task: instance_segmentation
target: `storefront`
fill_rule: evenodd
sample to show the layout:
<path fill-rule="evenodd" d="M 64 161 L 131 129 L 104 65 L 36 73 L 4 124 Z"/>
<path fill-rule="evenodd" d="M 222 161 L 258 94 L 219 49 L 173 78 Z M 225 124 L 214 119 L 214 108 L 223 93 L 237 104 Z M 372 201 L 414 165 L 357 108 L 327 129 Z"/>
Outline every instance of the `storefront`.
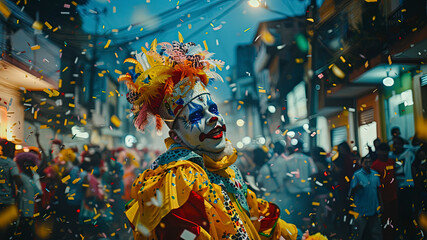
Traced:
<path fill-rule="evenodd" d="M 394 127 L 399 127 L 401 132 L 401 136 L 405 139 L 409 139 L 414 136 L 415 132 L 414 107 L 413 93 L 412 86 L 412 72 L 404 72 L 395 78 L 393 86 L 384 88 L 384 98 L 385 128 L 387 139 L 391 141 L 391 129 Z"/>
<path fill-rule="evenodd" d="M 378 91 L 368 94 L 357 99 L 358 126 L 357 130 L 358 134 L 358 140 L 359 152 L 362 157 L 369 153 L 368 146 L 373 147 L 373 141 L 378 137 L 382 136 L 380 127 L 381 123 L 380 112 L 380 101 Z"/>

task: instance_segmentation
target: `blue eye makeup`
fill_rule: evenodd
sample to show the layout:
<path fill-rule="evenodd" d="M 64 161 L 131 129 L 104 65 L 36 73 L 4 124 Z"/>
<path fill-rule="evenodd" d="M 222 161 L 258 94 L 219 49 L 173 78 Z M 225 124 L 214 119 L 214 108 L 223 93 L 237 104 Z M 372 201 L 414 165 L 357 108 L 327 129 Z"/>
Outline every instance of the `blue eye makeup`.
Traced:
<path fill-rule="evenodd" d="M 189 120 L 191 123 L 195 123 L 201 120 L 203 116 L 203 112 L 201 111 L 195 111 L 197 112 L 193 112 L 191 115 L 190 113 Z"/>
<path fill-rule="evenodd" d="M 215 102 L 213 101 L 212 100 L 210 96 L 208 96 L 207 99 L 207 103 L 209 107 L 209 112 L 213 113 L 211 114 L 219 115 L 218 107 L 217 106 Z"/>
<path fill-rule="evenodd" d="M 209 108 L 209 112 L 214 113 L 212 114 L 218 115 L 219 114 L 218 109 L 216 104 L 212 104 L 214 105 L 210 105 Z"/>

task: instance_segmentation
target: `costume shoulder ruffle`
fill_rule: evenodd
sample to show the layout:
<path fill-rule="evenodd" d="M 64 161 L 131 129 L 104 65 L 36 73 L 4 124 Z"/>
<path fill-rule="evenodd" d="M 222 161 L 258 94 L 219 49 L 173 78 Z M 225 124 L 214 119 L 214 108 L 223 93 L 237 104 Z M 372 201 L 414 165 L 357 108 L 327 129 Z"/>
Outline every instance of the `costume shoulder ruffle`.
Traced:
<path fill-rule="evenodd" d="M 181 207 L 189 198 L 191 191 L 193 191 L 201 196 L 205 199 L 222 205 L 223 200 L 219 193 L 222 191 L 219 186 L 211 184 L 206 173 L 198 164 L 185 160 L 174 161 L 158 166 L 155 170 L 149 169 L 139 175 L 132 185 L 131 196 L 134 200 L 128 204 L 126 214 L 130 222 L 134 228 L 141 227 L 151 233 L 160 222 L 162 218 L 166 216 L 171 210 Z"/>

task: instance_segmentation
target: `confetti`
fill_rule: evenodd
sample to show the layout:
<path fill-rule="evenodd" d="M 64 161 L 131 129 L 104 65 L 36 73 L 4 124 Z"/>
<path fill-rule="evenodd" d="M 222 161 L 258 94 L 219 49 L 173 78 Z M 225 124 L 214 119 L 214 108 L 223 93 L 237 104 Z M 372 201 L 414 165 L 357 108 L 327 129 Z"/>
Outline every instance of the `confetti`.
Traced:
<path fill-rule="evenodd" d="M 68 175 L 67 176 L 61 179 L 62 183 L 64 183 L 68 181 L 71 177 L 72 176 Z"/>
<path fill-rule="evenodd" d="M 33 45 L 35 46 L 31 46 L 31 50 L 36 51 L 34 50 L 39 50 L 40 48 L 40 46 L 38 45 Z"/>
<path fill-rule="evenodd" d="M 108 48 L 111 42 L 111 40 L 109 39 L 104 47 L 104 49 Z"/>

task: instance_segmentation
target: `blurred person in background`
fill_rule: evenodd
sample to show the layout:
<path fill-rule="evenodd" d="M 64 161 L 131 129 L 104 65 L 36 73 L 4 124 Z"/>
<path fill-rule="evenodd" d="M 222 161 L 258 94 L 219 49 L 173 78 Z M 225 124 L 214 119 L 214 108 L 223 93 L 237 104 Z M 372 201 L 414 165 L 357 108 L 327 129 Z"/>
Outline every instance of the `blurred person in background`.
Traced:
<path fill-rule="evenodd" d="M 338 237 L 344 238 L 348 238 L 349 225 L 348 223 L 350 218 L 347 214 L 349 209 L 348 200 L 348 194 L 350 187 L 350 181 L 355 171 L 361 167 L 356 163 L 359 159 L 357 155 L 352 152 L 348 143 L 347 142 L 343 142 L 338 145 L 338 149 L 337 153 L 338 157 L 333 161 L 332 169 L 332 173 L 334 184 L 333 195 L 335 199 L 334 209 L 338 209 L 335 214 L 336 214 L 336 225 L 337 233 Z"/>
<path fill-rule="evenodd" d="M 378 146 L 382 143 L 381 142 L 380 138 L 376 138 L 373 142 L 373 143 L 375 150 L 375 151 L 371 148 L 372 147 L 368 145 L 369 154 L 372 158 L 373 160 L 374 158 L 374 162 L 378 157 L 377 154 L 377 150 Z"/>
<path fill-rule="evenodd" d="M 371 169 L 372 161 L 371 156 L 368 154 L 360 160 L 361 168 L 355 172 L 350 185 L 350 195 L 353 200 L 356 206 L 354 210 L 357 214 L 352 227 L 352 239 L 357 240 L 362 239 L 383 240 L 381 222 L 379 215 L 379 211 L 382 205 L 381 203 L 380 186 L 381 185 L 378 172 Z"/>
<path fill-rule="evenodd" d="M 34 178 L 35 170 L 36 165 L 37 167 L 38 156 L 31 152 L 24 152 L 16 155 L 15 160 L 19 168 L 20 172 L 20 176 L 22 181 L 22 185 L 19 189 L 19 207 L 20 217 L 18 225 L 14 235 L 15 235 L 15 239 L 34 239 L 34 230 L 35 221 L 34 217 L 35 209 L 35 200 L 38 196 L 42 194 L 40 182 L 39 182 L 38 178 Z"/>
<path fill-rule="evenodd" d="M 260 169 L 257 178 L 257 182 L 262 191 L 261 192 L 261 197 L 266 200 L 277 204 L 281 210 L 281 218 L 285 219 L 287 215 L 286 210 L 285 212 L 288 196 L 284 184 L 284 180 L 286 177 L 286 173 L 283 171 L 285 167 L 284 162 L 286 161 L 284 157 L 285 147 L 284 143 L 281 141 L 277 141 L 271 145 L 274 153 L 271 159 L 266 162 Z"/>
<path fill-rule="evenodd" d="M 131 200 L 131 191 L 132 185 L 135 179 L 141 172 L 139 161 L 139 157 L 137 156 L 135 152 L 128 149 L 124 149 L 123 151 L 119 152 L 118 157 L 118 162 L 122 164 L 123 164 L 124 169 L 123 174 L 124 192 L 122 197 L 125 202 L 127 202 Z"/>
<path fill-rule="evenodd" d="M 15 149 L 15 144 L 4 139 L 0 139 L 0 217 L 5 218 L 4 214 L 13 210 L 17 212 L 16 205 L 17 201 L 17 197 L 16 186 L 18 189 L 22 187 L 23 183 L 19 174 L 19 170 L 15 162 L 13 161 Z M 0 228 L 0 234 L 3 236 L 12 236 L 14 231 L 14 219 L 10 219 L 3 228 Z"/>
<path fill-rule="evenodd" d="M 124 173 L 124 168 L 122 164 L 112 157 L 112 152 L 106 150 L 106 155 L 105 159 L 107 170 L 103 175 L 102 179 L 103 183 L 106 188 L 106 192 L 109 203 L 110 203 L 112 212 L 114 213 L 113 218 L 113 229 L 123 228 L 125 221 L 123 212 L 125 211 L 125 203 L 122 198 L 122 196 L 125 192 L 123 179 Z"/>
<path fill-rule="evenodd" d="M 61 140 L 59 139 L 53 139 L 51 143 L 50 156 L 50 161 L 56 163 L 57 161 L 58 156 L 61 150 L 64 147 Z"/>
<path fill-rule="evenodd" d="M 287 207 L 290 213 L 288 217 L 292 218 L 293 222 L 294 222 L 303 229 L 307 229 L 310 224 L 309 212 L 311 208 L 311 196 L 309 195 L 312 190 L 310 181 L 310 177 L 318 172 L 316 165 L 310 157 L 302 153 L 303 144 L 300 140 L 291 145 L 290 150 L 291 153 L 284 163 L 284 167 L 282 170 L 286 175 L 284 182 L 285 188 L 289 195 L 289 203 Z"/>
<path fill-rule="evenodd" d="M 423 213 L 424 216 L 427 212 L 427 142 L 418 138 L 413 137 L 417 141 L 416 145 L 420 146 L 415 155 L 415 160 L 413 164 L 415 171 L 414 181 L 415 189 L 417 196 L 418 203 L 416 203 L 416 213 L 418 214 Z"/>
<path fill-rule="evenodd" d="M 398 186 L 398 201 L 399 219 L 400 233 L 404 238 L 409 239 L 417 239 L 417 229 L 414 224 L 415 214 L 415 201 L 416 196 L 414 189 L 414 181 L 413 177 L 416 171 L 413 165 L 415 158 L 413 151 L 404 147 L 406 141 L 402 138 L 397 136 L 393 138 L 393 150 L 388 157 L 395 160 L 395 170 L 396 178 Z"/>
<path fill-rule="evenodd" d="M 98 145 L 92 144 L 91 144 L 87 147 L 87 151 L 82 152 L 81 156 L 81 160 L 80 167 L 87 172 L 92 174 L 98 178 L 102 175 L 104 162 Z"/>
<path fill-rule="evenodd" d="M 398 227 L 398 198 L 397 193 L 398 189 L 397 182 L 395 178 L 395 160 L 389 157 L 390 146 L 386 143 L 382 143 L 376 147 L 376 151 L 377 159 L 373 163 L 371 167 L 374 170 L 379 173 L 381 186 L 380 186 L 383 203 L 382 216 L 381 216 L 383 228 L 383 233 L 384 239 L 395 239 L 397 236 L 396 230 Z"/>
<path fill-rule="evenodd" d="M 319 147 L 313 147 L 311 151 L 311 156 L 317 168 L 317 173 L 313 174 L 311 182 L 312 186 L 313 201 L 320 204 L 318 206 L 314 206 L 314 210 L 315 214 L 312 215 L 314 219 L 314 225 L 316 228 L 316 230 L 328 235 L 333 232 L 332 225 L 333 227 L 333 217 L 331 213 L 332 209 L 328 205 L 329 199 L 329 195 L 332 190 L 332 182 L 331 170 L 330 165 L 327 159 L 327 154 L 323 148 Z"/>

